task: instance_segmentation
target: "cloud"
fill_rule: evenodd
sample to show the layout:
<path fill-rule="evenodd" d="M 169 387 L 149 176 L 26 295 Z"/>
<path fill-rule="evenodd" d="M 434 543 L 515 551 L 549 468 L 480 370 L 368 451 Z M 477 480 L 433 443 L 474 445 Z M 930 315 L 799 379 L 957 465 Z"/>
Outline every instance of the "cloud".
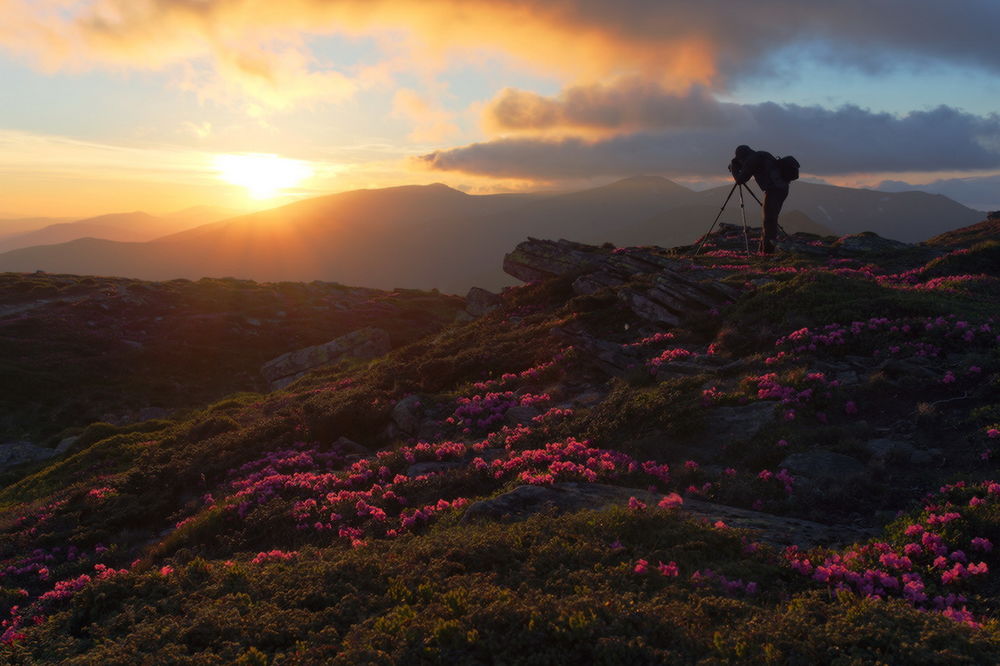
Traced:
<path fill-rule="evenodd" d="M 446 111 L 420 95 L 416 91 L 404 88 L 397 91 L 394 97 L 392 116 L 406 120 L 411 123 L 414 128 L 407 137 L 413 141 L 420 143 L 436 143 L 455 136 L 460 133 L 460 128 L 454 123 L 454 114 Z"/>
<path fill-rule="evenodd" d="M 803 165 L 803 171 L 815 175 L 834 175 L 870 171 L 895 172 L 1000 169 L 1000 152 L 993 147 L 1000 132 L 1000 115 L 977 116 L 944 106 L 928 111 L 915 111 L 901 117 L 848 105 L 835 110 L 770 103 L 751 105 L 717 104 L 719 113 L 739 121 L 709 127 L 677 109 L 713 108 L 700 94 L 688 98 L 674 97 L 667 130 L 646 129 L 593 140 L 576 137 L 509 137 L 431 153 L 419 158 L 424 166 L 437 170 L 511 177 L 548 179 L 653 173 L 678 176 L 722 174 L 735 146 L 743 143 L 778 154 L 794 154 Z M 549 117 L 540 113 L 538 125 Z M 647 128 L 658 124 L 647 122 Z"/>
<path fill-rule="evenodd" d="M 553 98 L 511 88 L 505 89 L 485 107 L 483 116 L 486 128 L 494 132 L 526 132 L 595 131 L 599 133 L 652 129 L 721 127 L 745 121 L 747 116 L 745 109 L 736 104 L 721 103 L 704 87 L 696 86 L 683 93 L 668 90 L 656 83 L 634 76 L 612 82 L 569 87 Z"/>
<path fill-rule="evenodd" d="M 1000 24 L 1000 5 L 993 0 L 964 0 L 960 7 L 937 0 L 848 0 L 808 4 L 797 0 L 759 0 L 747 8 L 721 0 L 693 3 L 683 0 L 452 0 L 31 0 L 0 0 L 4 18 L 0 42 L 14 51 L 31 53 L 51 66 L 110 65 L 129 68 L 162 67 L 201 58 L 210 58 L 219 73 L 246 84 L 249 95 L 289 90 L 292 99 L 345 85 L 332 72 L 349 75 L 340 68 L 315 62 L 302 38 L 317 34 L 400 34 L 425 60 L 430 54 L 490 49 L 586 83 L 629 72 L 677 91 L 696 84 L 723 90 L 737 77 L 780 69 L 788 57 L 801 58 L 804 51 L 822 54 L 823 59 L 875 71 L 904 62 L 942 61 L 1000 71 L 1000 52 L 995 47 L 995 26 Z"/>

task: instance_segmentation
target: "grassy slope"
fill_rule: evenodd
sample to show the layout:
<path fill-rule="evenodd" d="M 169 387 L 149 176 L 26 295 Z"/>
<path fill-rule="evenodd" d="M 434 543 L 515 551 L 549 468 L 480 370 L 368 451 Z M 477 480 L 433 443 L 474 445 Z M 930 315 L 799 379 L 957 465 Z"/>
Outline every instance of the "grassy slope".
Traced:
<path fill-rule="evenodd" d="M 550 332 L 572 321 L 617 343 L 633 342 L 639 322 L 611 296 L 573 297 L 565 279 L 509 291 L 503 311 L 415 342 L 366 367 L 333 369 L 270 396 L 240 395 L 150 433 L 97 428 L 85 435 L 84 450 L 0 491 L 0 554 L 7 568 L 0 594 L 19 626 L 8 626 L 3 657 L 11 662 L 131 663 L 149 653 L 177 663 L 629 663 L 683 662 L 846 663 L 996 662 L 1000 657 L 993 573 L 945 584 L 927 552 L 911 557 L 930 595 L 964 594 L 949 607 L 972 612 L 978 629 L 934 611 L 932 602 L 907 603 L 899 589 L 886 588 L 882 600 L 865 599 L 850 585 L 839 594 L 792 567 L 829 561 L 830 553 L 786 554 L 752 543 L 752 535 L 684 520 L 676 511 L 654 508 L 540 516 L 515 524 L 460 522 L 462 500 L 492 496 L 520 484 L 520 472 L 545 472 L 550 444 L 585 438 L 617 465 L 597 479 L 641 489 L 657 481 L 628 466 L 626 457 L 671 463 L 670 480 L 656 484 L 661 492 L 696 487 L 710 499 L 802 517 L 881 524 L 885 512 L 906 511 L 875 549 L 847 548 L 862 570 L 888 568 L 879 554 L 903 552 L 910 522 L 935 530 L 973 562 L 999 563 L 971 539 L 1000 540 L 1000 503 L 984 482 L 993 470 L 981 460 L 1000 421 L 995 390 L 1000 368 L 995 342 L 983 334 L 967 342 L 955 322 L 986 323 L 997 315 L 990 278 L 941 280 L 922 290 L 876 282 L 861 261 L 830 268 L 799 259 L 788 273 L 756 267 L 767 281 L 717 316 L 690 318 L 669 344 L 708 345 L 742 363 L 724 371 L 656 383 L 643 371 L 606 383 L 590 356 Z M 836 388 L 796 406 L 796 419 L 775 422 L 747 441 L 696 456 L 700 467 L 682 465 L 691 450 L 670 444 L 705 428 L 704 386 L 715 385 L 718 404 L 738 405 L 756 399 L 756 378 L 768 372 L 800 391 L 811 385 L 806 372 L 851 356 L 879 365 L 892 344 L 935 344 L 939 356 L 877 368 L 858 386 Z M 861 485 L 820 489 L 798 484 L 789 494 L 767 476 L 787 452 L 826 448 L 863 457 L 861 443 L 900 421 L 916 424 L 913 443 L 946 451 L 933 466 L 872 468 Z M 550 398 L 543 408 L 571 398 L 569 387 L 587 385 L 611 391 L 603 403 L 554 416 L 516 434 L 472 421 L 469 434 L 447 420 L 463 397 L 510 389 Z M 393 403 L 415 392 L 442 432 L 425 449 L 384 432 Z M 777 356 L 776 339 L 799 328 L 866 322 L 845 344 Z M 514 465 L 511 472 L 463 467 L 425 478 L 400 478 L 410 462 L 465 459 L 491 452 Z M 912 273 L 917 282 L 966 273 L 988 247 L 946 258 Z M 872 317 L 915 322 L 940 316 L 946 324 L 905 334 L 870 322 Z M 344 435 L 384 455 L 359 459 L 335 443 Z M 923 502 L 923 494 L 958 479 L 969 483 Z M 386 511 L 385 522 L 355 505 L 359 498 Z M 933 516 L 949 511 L 959 516 L 938 527 Z M 676 564 L 678 576 L 656 570 L 659 562 Z M 309 507 L 340 512 L 339 524 Z M 103 577 L 96 564 L 128 570 Z M 641 349 L 640 361 L 660 353 L 656 345 Z M 861 417 L 844 414 L 848 401 L 857 405 Z M 406 509 L 384 492 L 406 497 Z M 488 390 L 472 384 L 494 379 Z"/>

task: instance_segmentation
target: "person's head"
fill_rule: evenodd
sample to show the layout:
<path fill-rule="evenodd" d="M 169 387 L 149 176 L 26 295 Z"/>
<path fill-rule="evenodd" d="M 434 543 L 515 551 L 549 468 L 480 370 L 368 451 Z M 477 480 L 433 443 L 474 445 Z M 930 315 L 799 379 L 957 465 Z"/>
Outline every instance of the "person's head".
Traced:
<path fill-rule="evenodd" d="M 754 152 L 749 146 L 745 145 L 739 145 L 735 150 L 735 157 L 739 160 L 744 160 L 750 155 Z"/>

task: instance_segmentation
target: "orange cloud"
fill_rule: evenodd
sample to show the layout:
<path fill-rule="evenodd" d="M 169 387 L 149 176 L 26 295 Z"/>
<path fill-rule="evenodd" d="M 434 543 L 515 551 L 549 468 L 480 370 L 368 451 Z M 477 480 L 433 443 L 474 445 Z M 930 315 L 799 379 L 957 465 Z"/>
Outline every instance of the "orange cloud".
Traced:
<path fill-rule="evenodd" d="M 453 122 L 453 115 L 421 96 L 415 91 L 408 89 L 399 89 L 394 96 L 392 114 L 396 117 L 402 118 L 412 123 L 414 129 L 409 133 L 408 138 L 415 142 L 436 143 L 460 134 L 460 128 Z"/>
<path fill-rule="evenodd" d="M 566 0 L 508 0 L 500 2 L 441 0 L 249 0 L 95 0 L 74 3 L 66 0 L 0 0 L 6 9 L 5 46 L 16 51 L 30 53 L 46 63 L 68 67 L 102 65 L 136 68 L 158 68 L 202 58 L 210 59 L 217 75 L 252 97 L 274 107 L 309 99 L 343 100 L 365 84 L 365 72 L 355 78 L 333 66 L 323 66 L 312 58 L 302 40 L 304 34 L 389 34 L 406 36 L 396 40 L 417 55 L 409 60 L 414 67 L 437 59 L 440 64 L 456 52 L 500 51 L 520 61 L 590 81 L 619 71 L 640 72 L 670 86 L 712 82 L 715 71 L 711 40 L 676 25 L 670 30 L 640 34 L 620 18 L 621 11 L 587 11 Z"/>
<path fill-rule="evenodd" d="M 804 3 L 799 0 L 757 0 L 750 11 L 739 10 L 730 3 L 677 0 L 619 0 L 615 3 L 574 0 L 171 0 L 0 0 L 4 21 L 0 34 L 7 49 L 33 54 L 48 65 L 79 66 L 161 67 L 204 58 L 212 62 L 217 76 L 265 104 L 276 107 L 311 100 L 339 100 L 370 83 L 369 74 L 314 60 L 303 38 L 312 34 L 393 35 L 393 44 L 410 50 L 408 62 L 397 66 L 420 67 L 455 55 L 491 51 L 560 74 L 577 83 L 591 84 L 624 75 L 638 75 L 674 93 L 696 85 L 721 90 L 737 75 L 760 73 L 778 65 L 774 57 L 790 47 L 826 45 L 829 62 L 847 63 L 873 70 L 908 59 L 940 60 L 1000 71 L 1000 55 L 994 47 L 993 27 L 1000 22 L 1000 4 L 971 2 L 960 11 L 938 0 L 887 0 L 877 3 L 846 2 Z"/>

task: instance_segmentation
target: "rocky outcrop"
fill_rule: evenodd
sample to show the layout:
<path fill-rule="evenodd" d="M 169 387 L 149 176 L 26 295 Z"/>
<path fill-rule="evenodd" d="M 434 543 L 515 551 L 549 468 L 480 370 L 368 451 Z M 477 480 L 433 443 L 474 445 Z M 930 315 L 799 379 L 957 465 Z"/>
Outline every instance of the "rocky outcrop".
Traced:
<path fill-rule="evenodd" d="M 530 240 L 520 243 L 514 251 L 504 256 L 503 271 L 524 282 L 531 282 L 586 269 L 599 262 L 609 254 L 608 250 L 566 240 L 548 241 L 529 238 Z"/>
<path fill-rule="evenodd" d="M 0 470 L 22 464 L 46 460 L 66 450 L 72 442 L 65 446 L 61 445 L 56 449 L 40 446 L 24 441 L 15 441 L 0 444 Z"/>
<path fill-rule="evenodd" d="M 838 240 L 835 246 L 844 251 L 852 252 L 867 253 L 890 252 L 911 246 L 910 244 L 890 239 L 884 238 L 872 232 L 863 232 L 863 233 L 844 236 Z"/>
<path fill-rule="evenodd" d="M 865 472 L 865 465 L 856 459 L 846 455 L 821 449 L 816 449 L 810 451 L 795 453 L 788 456 L 780 463 L 779 467 L 785 468 L 796 475 L 819 481 L 842 481 L 859 476 Z"/>
<path fill-rule="evenodd" d="M 477 287 L 473 287 L 469 291 L 466 297 L 466 307 L 465 312 L 474 317 L 478 318 L 500 307 L 501 303 L 501 297 L 487 290 Z"/>
<path fill-rule="evenodd" d="M 400 434 L 410 436 L 416 435 L 419 431 L 424 410 L 419 396 L 413 395 L 404 398 L 395 404 L 390 414 L 390 419 L 396 430 L 396 434 Z"/>
<path fill-rule="evenodd" d="M 504 270 L 511 275 L 525 281 L 530 281 L 568 274 L 578 274 L 572 285 L 575 292 L 582 295 L 593 294 L 604 289 L 611 289 L 622 302 L 641 318 L 661 325 L 676 326 L 683 315 L 694 310 L 708 310 L 737 297 L 737 289 L 717 281 L 717 275 L 707 276 L 695 270 L 690 261 L 668 256 L 653 248 L 630 248 L 613 251 L 563 240 L 557 241 L 530 239 L 518 245 L 515 251 L 505 257 Z"/>
<path fill-rule="evenodd" d="M 290 352 L 269 361 L 261 367 L 261 373 L 267 381 L 270 390 L 276 390 L 287 386 L 310 371 L 334 364 L 346 358 L 371 359 L 386 354 L 390 349 L 389 333 L 379 328 L 364 328 L 347 334 L 327 343 Z"/>
<path fill-rule="evenodd" d="M 804 548 L 820 546 L 834 547 L 845 544 L 865 541 L 877 534 L 879 530 L 858 528 L 850 525 L 827 525 L 816 522 L 771 514 L 685 498 L 682 510 L 689 516 L 715 524 L 721 521 L 727 528 L 744 529 L 752 532 L 751 539 L 779 547 L 794 545 Z"/>

